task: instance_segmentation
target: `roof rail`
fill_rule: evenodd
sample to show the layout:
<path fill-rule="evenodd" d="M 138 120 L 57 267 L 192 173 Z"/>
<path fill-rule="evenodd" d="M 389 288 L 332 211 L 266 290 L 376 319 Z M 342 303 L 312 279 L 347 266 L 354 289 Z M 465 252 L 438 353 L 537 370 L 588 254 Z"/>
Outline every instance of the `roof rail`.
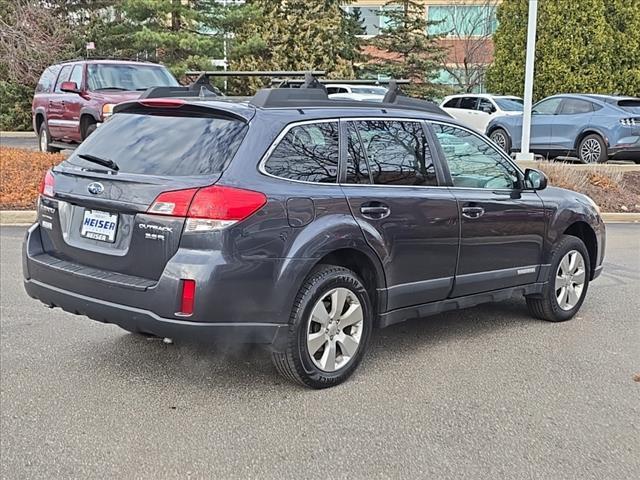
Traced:
<path fill-rule="evenodd" d="M 424 111 L 440 115 L 451 116 L 436 104 L 430 101 L 411 97 L 404 95 L 396 80 L 390 80 L 389 83 L 388 90 L 383 99 L 382 103 L 386 105 Z"/>
<path fill-rule="evenodd" d="M 81 57 L 69 59 L 62 60 L 55 63 L 58 64 L 71 63 L 76 62 L 98 60 L 126 61 L 142 63 L 155 63 L 149 60 L 139 59 L 126 57 L 108 56 L 91 56 L 87 57 Z"/>
<path fill-rule="evenodd" d="M 264 108 L 301 107 L 330 101 L 324 88 L 307 87 L 305 88 L 297 89 L 261 89 L 252 97 L 249 103 L 254 106 Z"/>
<path fill-rule="evenodd" d="M 234 71 L 230 70 L 224 71 L 215 70 L 213 71 L 188 71 L 184 74 L 187 76 L 196 76 L 200 77 L 204 76 L 209 77 L 217 76 L 224 77 L 234 76 L 245 77 L 257 77 L 255 76 L 270 77 L 293 76 L 304 77 L 307 73 L 316 76 L 322 76 L 326 74 L 326 72 L 322 70 L 314 71 L 283 71 L 285 70 L 277 71 Z"/>
<path fill-rule="evenodd" d="M 385 80 L 377 80 L 373 79 L 369 80 L 365 79 L 353 79 L 349 80 L 339 79 L 317 79 L 318 82 L 324 85 L 329 84 L 358 85 L 364 85 L 369 86 L 373 85 L 377 86 L 389 84 L 389 83 L 394 81 L 398 84 L 410 84 L 410 80 L 405 79 L 395 80 L 391 79 Z M 305 80 L 297 79 L 273 78 L 271 81 L 273 88 L 295 88 L 303 83 Z"/>

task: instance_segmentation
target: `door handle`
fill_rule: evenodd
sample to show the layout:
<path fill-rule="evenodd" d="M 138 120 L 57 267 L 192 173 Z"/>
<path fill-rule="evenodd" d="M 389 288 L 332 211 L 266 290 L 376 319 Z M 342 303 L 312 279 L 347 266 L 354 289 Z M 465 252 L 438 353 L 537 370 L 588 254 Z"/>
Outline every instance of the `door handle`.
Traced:
<path fill-rule="evenodd" d="M 467 218 L 472 219 L 476 219 L 482 216 L 485 212 L 484 208 L 475 206 L 470 206 L 468 207 L 463 207 L 462 210 L 462 215 Z"/>
<path fill-rule="evenodd" d="M 379 202 L 369 202 L 361 205 L 360 210 L 363 216 L 372 219 L 382 219 L 387 217 L 390 213 L 390 208 L 386 205 Z"/>

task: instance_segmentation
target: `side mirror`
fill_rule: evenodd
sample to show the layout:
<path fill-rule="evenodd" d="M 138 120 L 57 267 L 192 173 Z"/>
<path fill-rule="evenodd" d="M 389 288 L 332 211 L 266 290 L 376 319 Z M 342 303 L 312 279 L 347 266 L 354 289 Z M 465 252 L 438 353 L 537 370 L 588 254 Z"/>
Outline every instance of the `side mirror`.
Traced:
<path fill-rule="evenodd" d="M 76 83 L 77 82 L 65 81 L 67 82 L 62 82 L 60 89 L 61 91 L 69 93 L 80 93 L 80 91 Z"/>
<path fill-rule="evenodd" d="M 548 183 L 548 179 L 546 175 L 542 171 L 535 169 L 527 168 L 525 171 L 524 180 L 525 188 L 529 189 L 538 190 L 542 190 L 546 188 Z"/>
<path fill-rule="evenodd" d="M 496 111 L 494 107 L 490 106 L 485 106 L 481 108 L 484 113 L 490 114 L 494 113 Z"/>

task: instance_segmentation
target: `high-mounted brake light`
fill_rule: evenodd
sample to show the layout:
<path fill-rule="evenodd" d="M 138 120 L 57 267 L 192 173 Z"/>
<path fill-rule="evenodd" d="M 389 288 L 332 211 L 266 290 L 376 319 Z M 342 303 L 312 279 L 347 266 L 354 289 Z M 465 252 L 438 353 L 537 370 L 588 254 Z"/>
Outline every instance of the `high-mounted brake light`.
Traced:
<path fill-rule="evenodd" d="M 245 219 L 260 209 L 266 203 L 267 199 L 265 195 L 259 192 L 230 187 L 215 185 L 198 189 L 192 189 L 164 192 L 159 195 L 148 210 L 148 213 L 173 216 L 187 217 L 185 232 L 199 232 L 219 230 Z"/>
<path fill-rule="evenodd" d="M 144 106 L 150 107 L 165 108 L 178 108 L 185 104 L 184 100 L 176 99 L 150 99 L 146 100 L 139 100 L 138 103 Z"/>
<path fill-rule="evenodd" d="M 54 191 L 55 179 L 50 168 L 46 173 L 39 186 L 39 193 L 44 196 L 53 197 L 54 195 Z"/>

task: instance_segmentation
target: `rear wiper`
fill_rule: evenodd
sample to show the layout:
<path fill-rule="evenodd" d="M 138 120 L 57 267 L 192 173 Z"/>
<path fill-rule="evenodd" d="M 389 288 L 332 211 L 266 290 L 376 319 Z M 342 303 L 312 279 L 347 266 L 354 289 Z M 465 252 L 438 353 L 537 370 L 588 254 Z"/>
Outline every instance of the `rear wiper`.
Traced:
<path fill-rule="evenodd" d="M 78 158 L 79 157 L 90 162 L 92 162 L 104 166 L 118 172 L 119 167 L 115 161 L 108 159 L 104 159 L 93 155 L 87 154 L 78 154 Z"/>

